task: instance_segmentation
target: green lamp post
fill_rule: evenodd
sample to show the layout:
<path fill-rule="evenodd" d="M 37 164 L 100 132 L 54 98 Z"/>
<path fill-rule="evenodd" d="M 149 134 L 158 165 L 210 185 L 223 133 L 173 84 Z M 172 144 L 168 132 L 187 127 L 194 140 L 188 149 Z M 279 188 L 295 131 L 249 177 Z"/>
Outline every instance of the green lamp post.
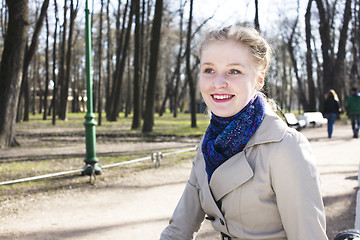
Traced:
<path fill-rule="evenodd" d="M 84 161 L 86 165 L 83 170 L 82 175 L 90 175 L 97 174 L 95 175 L 101 174 L 101 167 L 98 163 L 98 159 L 96 156 L 96 141 L 95 126 L 98 124 L 95 120 L 95 116 L 93 112 L 93 91 L 92 87 L 91 64 L 91 28 L 90 15 L 88 5 L 88 0 L 86 0 L 85 17 L 85 31 L 86 53 L 86 72 L 87 94 L 87 113 L 84 118 L 86 119 L 84 123 L 85 127 L 86 149 L 86 157 Z"/>

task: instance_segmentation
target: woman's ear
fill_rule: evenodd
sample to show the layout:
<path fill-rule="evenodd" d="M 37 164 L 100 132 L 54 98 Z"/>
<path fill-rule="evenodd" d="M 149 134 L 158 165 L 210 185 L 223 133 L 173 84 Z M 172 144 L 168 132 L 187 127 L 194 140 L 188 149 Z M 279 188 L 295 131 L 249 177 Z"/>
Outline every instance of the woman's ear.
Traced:
<path fill-rule="evenodd" d="M 265 81 L 265 71 L 260 71 L 259 73 L 258 71 L 257 82 L 256 90 L 260 90 L 264 85 Z"/>

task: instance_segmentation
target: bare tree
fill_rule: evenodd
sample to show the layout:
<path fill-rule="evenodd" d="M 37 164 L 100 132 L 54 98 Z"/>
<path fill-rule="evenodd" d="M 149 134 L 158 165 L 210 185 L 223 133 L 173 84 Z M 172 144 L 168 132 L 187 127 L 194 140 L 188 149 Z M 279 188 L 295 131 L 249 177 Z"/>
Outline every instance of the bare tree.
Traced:
<path fill-rule="evenodd" d="M 297 18 L 294 23 L 292 27 L 292 31 L 289 38 L 288 39 L 287 45 L 290 56 L 292 62 L 295 75 L 298 85 L 298 97 L 300 102 L 303 107 L 304 111 L 309 111 L 309 107 L 305 92 L 304 82 L 301 78 L 299 74 L 299 71 L 297 59 L 295 56 L 295 52 L 294 39 L 296 31 L 296 27 L 298 22 L 298 18 Z"/>
<path fill-rule="evenodd" d="M 179 11 L 180 15 L 179 32 L 179 51 L 177 57 L 177 63 L 175 71 L 176 77 L 176 81 L 174 89 L 174 94 L 173 99 L 174 97 L 173 104 L 173 116 L 176 117 L 177 117 L 178 105 L 179 101 L 178 96 L 178 91 L 181 78 L 181 68 L 183 49 L 183 24 L 184 6 L 181 0 L 180 1 L 180 7 Z"/>
<path fill-rule="evenodd" d="M 0 72 L 0 148 L 3 148 L 11 146 L 20 145 L 16 140 L 15 134 L 16 116 L 21 83 L 24 58 L 25 44 L 28 32 L 28 0 L 7 0 L 6 2 L 8 6 L 9 17 L 8 24 L 1 61 Z"/>
<path fill-rule="evenodd" d="M 150 50 L 149 78 L 147 87 L 146 102 L 144 116 L 144 120 L 143 127 L 142 131 L 145 133 L 152 132 L 154 123 L 154 112 L 155 90 L 157 74 L 157 67 L 159 50 L 161 34 L 162 13 L 163 7 L 163 0 L 156 0 L 154 17 L 151 37 Z"/>
<path fill-rule="evenodd" d="M 258 4 L 258 0 L 255 0 L 255 16 L 254 20 L 255 30 L 256 28 L 259 32 L 260 30 L 259 17 Z"/>
<path fill-rule="evenodd" d="M 111 47 L 112 49 L 111 32 L 110 8 L 110 0 L 108 0 L 107 3 L 106 11 L 107 25 L 107 77 L 105 91 L 105 100 L 106 98 L 105 107 L 107 110 L 107 105 L 110 93 L 111 74 L 112 72 L 112 54 Z"/>
<path fill-rule="evenodd" d="M 23 96 L 25 101 L 24 112 L 24 121 L 28 121 L 29 119 L 29 107 L 28 78 L 28 74 L 29 66 L 33 57 L 35 54 L 37 49 L 38 39 L 40 35 L 44 20 L 46 16 L 48 7 L 49 5 L 49 0 L 44 0 L 43 4 L 42 5 L 40 14 L 37 20 L 32 38 L 31 43 L 29 47 L 26 46 L 24 62 L 23 67 L 22 82 Z"/>
<path fill-rule="evenodd" d="M 63 96 L 65 96 L 65 62 L 66 45 L 67 27 L 67 14 L 68 8 L 67 4 L 68 0 L 62 0 L 64 1 L 63 12 L 63 21 L 62 28 L 60 31 L 62 35 L 60 41 L 59 58 L 59 62 L 58 79 L 57 77 L 58 83 L 58 87 L 60 91 L 59 94 L 59 101 L 54 103 L 59 105 L 56 106 L 57 111 L 57 115 L 58 113 L 60 119 L 64 119 L 60 116 L 64 116 L 63 109 L 61 106 L 65 104 L 64 101 Z M 67 95 L 66 97 L 66 103 L 67 101 Z M 57 103 L 59 102 L 60 104 Z"/>
<path fill-rule="evenodd" d="M 189 86 L 191 110 L 191 127 L 193 128 L 197 127 L 196 116 L 196 95 L 195 97 L 196 91 L 196 86 L 193 79 L 190 62 L 191 52 L 191 36 L 192 28 L 193 8 L 193 0 L 190 0 L 189 20 L 188 27 L 187 37 L 186 50 L 186 65 L 187 81 L 189 82 Z"/>
<path fill-rule="evenodd" d="M 73 38 L 75 21 L 79 8 L 79 0 L 77 0 L 77 2 L 75 6 L 74 4 L 74 0 L 71 0 L 70 7 L 70 16 L 69 35 L 67 43 L 66 58 L 66 60 L 65 77 L 62 85 L 61 92 L 59 117 L 62 121 L 67 119 L 67 109 L 69 85 L 71 77 L 72 54 Z"/>
<path fill-rule="evenodd" d="M 348 34 L 348 25 L 351 18 L 351 0 L 346 0 L 343 16 L 343 22 L 341 27 L 339 40 L 337 48 L 338 50 L 337 55 L 335 60 L 333 52 L 335 48 L 332 36 L 331 25 L 334 21 L 330 22 L 331 18 L 328 16 L 333 16 L 330 8 L 325 9 L 324 5 L 323 0 L 315 0 L 316 2 L 319 14 L 319 29 L 321 40 L 322 45 L 321 45 L 323 61 L 322 65 L 323 67 L 323 81 L 324 91 L 328 91 L 330 89 L 336 89 L 338 92 L 341 85 L 339 78 L 344 74 L 344 66 L 345 52 L 346 42 Z M 335 11 L 335 4 L 332 10 Z"/>
<path fill-rule="evenodd" d="M 110 121 L 116 121 L 119 113 L 120 107 L 120 100 L 121 94 L 120 94 L 122 86 L 123 75 L 125 67 L 130 37 L 134 8 L 134 0 L 131 0 L 130 13 L 128 19 L 128 24 L 123 45 L 119 41 L 117 46 L 121 51 L 121 55 L 117 55 L 117 60 L 115 72 L 113 82 L 112 92 L 110 97 L 109 110 L 107 113 L 107 119 Z M 124 19 L 125 22 L 125 16 Z"/>
<path fill-rule="evenodd" d="M 132 121 L 132 125 L 131 129 L 137 129 L 140 127 L 141 123 L 141 72 L 140 59 L 141 37 L 140 33 L 141 33 L 140 12 L 140 2 L 136 0 L 135 5 L 135 25 L 134 48 L 134 58 L 133 62 L 134 68 L 134 83 L 133 94 L 134 112 Z"/>
<path fill-rule="evenodd" d="M 47 101 L 49 90 L 49 83 L 50 79 L 49 74 L 49 35 L 50 35 L 48 18 L 48 14 L 46 14 L 46 39 L 45 58 L 45 79 L 46 77 L 45 85 L 45 89 L 43 105 L 44 110 L 43 115 L 43 120 L 46 120 L 47 116 Z"/>
<path fill-rule="evenodd" d="M 57 29 L 59 20 L 58 15 L 57 3 L 56 0 L 54 0 L 55 21 L 54 37 L 53 48 L 53 67 L 52 71 L 53 81 L 53 85 L 52 106 L 53 115 L 52 116 L 52 125 L 55 125 L 56 123 L 57 109 L 57 97 L 58 83 L 56 75 L 56 69 L 57 49 Z"/>
<path fill-rule="evenodd" d="M 314 83 L 312 66 L 313 64 L 312 58 L 311 37 L 312 36 L 311 31 L 311 25 L 310 21 L 311 15 L 311 10 L 312 0 L 309 0 L 306 13 L 305 16 L 305 22 L 306 30 L 305 28 L 306 38 L 306 44 L 307 48 L 306 57 L 306 65 L 307 73 L 308 87 L 309 105 L 308 107 L 309 111 L 316 111 L 315 89 L 315 85 Z"/>
<path fill-rule="evenodd" d="M 98 65 L 98 115 L 98 125 L 101 126 L 102 120 L 102 96 L 101 92 L 102 74 L 102 38 L 103 18 L 103 0 L 101 0 L 100 18 L 99 29 L 99 34 L 98 53 L 99 57 L 98 55 L 99 60 Z"/>

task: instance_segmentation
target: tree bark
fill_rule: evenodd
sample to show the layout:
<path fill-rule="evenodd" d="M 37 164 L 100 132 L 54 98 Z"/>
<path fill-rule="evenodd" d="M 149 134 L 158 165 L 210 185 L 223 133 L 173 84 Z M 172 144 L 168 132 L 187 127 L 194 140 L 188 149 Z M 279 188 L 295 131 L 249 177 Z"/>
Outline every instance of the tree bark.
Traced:
<path fill-rule="evenodd" d="M 134 68 L 134 74 L 133 101 L 134 105 L 133 110 L 134 112 L 132 121 L 132 125 L 131 129 L 137 129 L 140 127 L 141 123 L 141 77 L 140 54 L 141 49 L 140 51 L 141 45 L 140 47 L 141 40 L 140 29 L 141 31 L 140 14 L 140 3 L 139 1 L 135 1 L 135 25 L 134 48 L 134 58 L 133 62 Z"/>
<path fill-rule="evenodd" d="M 313 78 L 313 74 L 312 63 L 313 65 L 312 58 L 311 37 L 311 25 L 310 21 L 311 15 L 311 8 L 312 0 L 309 0 L 306 13 L 305 15 L 306 37 L 307 52 L 306 53 L 306 64 L 308 85 L 309 105 L 309 110 L 312 111 L 316 111 L 315 88 L 315 86 Z"/>
<path fill-rule="evenodd" d="M 322 0 L 314 0 L 316 1 L 319 14 L 319 22 L 320 20 L 319 29 L 322 46 L 321 44 L 321 47 L 323 59 L 323 80 L 322 80 L 324 88 L 324 91 L 328 91 L 329 89 L 333 88 L 334 84 L 334 80 L 332 74 L 333 60 L 330 55 L 331 51 L 331 45 L 330 32 L 329 21 L 327 17 L 326 16 L 326 12 Z"/>
<path fill-rule="evenodd" d="M 190 100 L 191 108 L 191 127 L 193 128 L 197 127 L 196 116 L 196 86 L 193 79 L 192 74 L 190 63 L 191 51 L 191 35 L 193 11 L 193 0 L 190 0 L 189 20 L 187 36 L 186 51 L 186 67 L 187 79 L 189 83 Z"/>
<path fill-rule="evenodd" d="M 346 46 L 348 35 L 348 26 L 351 19 L 352 14 L 351 5 L 352 0 L 347 0 L 345 4 L 345 7 L 343 16 L 343 24 L 340 33 L 338 45 L 338 49 L 334 63 L 334 67 L 332 68 L 334 72 L 333 74 L 334 78 L 334 90 L 335 88 L 337 92 L 338 91 L 344 87 L 344 83 L 343 79 L 345 72 L 345 64 Z"/>
<path fill-rule="evenodd" d="M 335 89 L 335 91 L 339 92 L 343 86 L 341 78 L 343 77 L 344 71 L 344 65 L 346 44 L 348 33 L 348 27 L 352 12 L 351 11 L 351 0 L 346 0 L 343 16 L 343 21 L 342 26 L 340 31 L 340 35 L 338 44 L 336 58 L 334 52 L 335 47 L 331 37 L 332 36 L 331 31 L 330 16 L 334 15 L 329 7 L 327 13 L 322 0 L 316 0 L 318 10 L 319 14 L 319 29 L 321 40 L 322 45 L 321 45 L 323 60 L 322 67 L 323 65 L 323 94 L 330 89 Z M 334 24 L 334 19 L 331 23 Z"/>
<path fill-rule="evenodd" d="M 57 107 L 57 99 L 58 83 L 56 73 L 56 69 L 57 49 L 57 29 L 59 20 L 58 17 L 57 3 L 56 0 L 54 0 L 55 21 L 54 37 L 53 48 L 53 66 L 52 73 L 54 86 L 53 87 L 52 106 L 52 113 L 53 111 L 52 120 L 52 125 L 56 125 Z"/>
<path fill-rule="evenodd" d="M 46 15 L 46 39 L 45 58 L 45 79 L 46 77 L 45 86 L 45 90 L 43 104 L 44 111 L 43 114 L 43 120 L 46 120 L 47 116 L 47 101 L 49 90 L 49 80 L 50 82 L 49 73 L 49 33 L 50 35 L 49 30 L 48 15 Z"/>
<path fill-rule="evenodd" d="M 77 3 L 75 7 L 74 4 L 74 0 L 71 0 L 70 7 L 70 22 L 69 31 L 68 44 L 66 52 L 66 65 L 65 76 L 64 81 L 62 87 L 60 103 L 60 108 L 59 117 L 62 121 L 67 119 L 67 113 L 69 86 L 71 78 L 72 53 L 73 37 L 75 20 L 77 15 L 78 10 L 79 0 L 77 0 Z"/>
<path fill-rule="evenodd" d="M 28 48 L 26 47 L 25 55 L 24 60 L 22 78 L 23 90 L 23 95 L 25 103 L 24 110 L 24 115 L 23 120 L 28 122 L 29 118 L 29 101 L 28 76 L 27 76 L 30 63 L 32 59 L 35 54 L 37 47 L 39 35 L 40 35 L 43 24 L 44 19 L 47 13 L 47 11 L 49 4 L 49 0 L 44 0 L 44 1 L 41 8 L 41 12 L 38 19 L 37 19 L 35 27 L 30 46 Z"/>
<path fill-rule="evenodd" d="M 290 56 L 294 69 L 295 76 L 298 84 L 298 95 L 300 104 L 303 106 L 304 111 L 309 111 L 308 102 L 305 93 L 303 82 L 300 77 L 299 74 L 298 66 L 296 58 L 294 52 L 295 51 L 294 48 L 293 44 L 295 32 L 298 21 L 298 18 L 293 25 L 291 36 L 288 40 L 287 45 Z"/>
<path fill-rule="evenodd" d="M 19 97 L 24 59 L 25 44 L 28 30 L 28 0 L 7 0 L 6 2 L 8 6 L 9 16 L 8 28 L 4 42 L 4 49 L 2 55 L 0 70 L 0 148 L 3 148 L 11 146 L 19 145 L 15 137 L 16 114 Z"/>
<path fill-rule="evenodd" d="M 132 0 L 131 2 L 129 18 L 128 25 L 126 31 L 125 39 L 124 44 L 121 48 L 121 46 L 117 46 L 122 49 L 122 53 L 120 59 L 117 58 L 117 64 L 115 72 L 115 74 L 113 82 L 113 90 L 111 96 L 109 112 L 107 113 L 107 117 L 109 115 L 108 120 L 111 121 L 116 121 L 119 113 L 120 107 L 121 92 L 123 76 L 128 50 L 129 43 L 132 24 L 133 12 L 134 6 L 133 2 L 136 0 Z"/>
<path fill-rule="evenodd" d="M 157 68 L 159 48 L 160 47 L 161 31 L 162 16 L 163 6 L 163 0 L 156 0 L 154 17 L 151 37 L 150 50 L 149 78 L 146 97 L 146 102 L 144 116 L 144 120 L 142 132 L 147 133 L 152 132 L 154 123 L 154 110 L 155 94 L 155 90 L 157 74 Z"/>
<path fill-rule="evenodd" d="M 260 30 L 259 20 L 258 7 L 258 0 L 255 0 L 255 16 L 254 20 L 255 30 L 256 28 L 259 32 Z"/>
<path fill-rule="evenodd" d="M 101 126 L 102 122 L 102 96 L 101 92 L 102 78 L 102 37 L 103 19 L 103 0 L 101 0 L 100 18 L 99 29 L 99 39 L 98 52 L 99 56 L 98 71 L 98 78 L 99 76 L 98 83 L 98 125 Z"/>
<path fill-rule="evenodd" d="M 174 101 L 173 112 L 173 117 L 175 118 L 177 117 L 178 105 L 179 101 L 178 96 L 178 90 L 181 79 L 181 73 L 180 75 L 181 69 L 182 56 L 183 48 L 183 21 L 184 7 L 182 3 L 182 0 L 180 0 L 180 10 L 179 8 L 180 14 L 179 34 L 179 51 L 177 57 L 177 64 L 175 72 L 176 76 L 176 81 L 174 90 L 173 103 Z"/>
<path fill-rule="evenodd" d="M 63 112 L 64 99 L 63 99 L 65 88 L 65 60 L 66 46 L 67 26 L 67 11 L 68 9 L 67 4 L 67 0 L 64 0 L 63 18 L 62 33 L 61 39 L 59 45 L 60 43 L 60 49 L 59 54 L 60 54 L 59 58 L 60 58 L 59 62 L 58 85 L 59 91 L 60 89 L 59 96 L 59 104 L 56 102 L 58 108 L 57 113 L 58 114 L 60 119 L 62 119 L 61 116 L 65 114 L 61 113 Z M 67 102 L 67 98 L 66 96 L 66 100 Z"/>

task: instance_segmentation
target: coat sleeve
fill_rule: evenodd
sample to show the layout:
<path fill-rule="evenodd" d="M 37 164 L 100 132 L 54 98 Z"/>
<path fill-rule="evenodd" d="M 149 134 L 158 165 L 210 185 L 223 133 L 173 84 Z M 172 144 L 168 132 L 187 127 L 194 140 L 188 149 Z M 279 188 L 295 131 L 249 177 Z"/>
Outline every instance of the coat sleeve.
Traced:
<path fill-rule="evenodd" d="M 288 238 L 288 240 L 299 240 L 303 239 L 312 240 L 327 240 L 326 232 L 325 213 L 321 193 L 319 175 L 315 163 L 315 159 L 311 151 L 309 142 L 302 134 L 293 132 L 287 135 L 283 141 L 279 144 L 274 153 L 282 157 L 273 157 L 271 164 L 271 175 L 273 188 L 276 195 L 276 199 L 282 222 Z"/>
<path fill-rule="evenodd" d="M 179 202 L 169 222 L 169 224 L 164 230 L 161 235 L 160 240 L 188 240 L 193 239 L 194 235 L 200 228 L 202 221 L 204 220 L 205 214 L 201 206 L 200 202 L 198 185 L 193 165 L 191 172 L 190 177 L 185 187 L 185 189 Z"/>

